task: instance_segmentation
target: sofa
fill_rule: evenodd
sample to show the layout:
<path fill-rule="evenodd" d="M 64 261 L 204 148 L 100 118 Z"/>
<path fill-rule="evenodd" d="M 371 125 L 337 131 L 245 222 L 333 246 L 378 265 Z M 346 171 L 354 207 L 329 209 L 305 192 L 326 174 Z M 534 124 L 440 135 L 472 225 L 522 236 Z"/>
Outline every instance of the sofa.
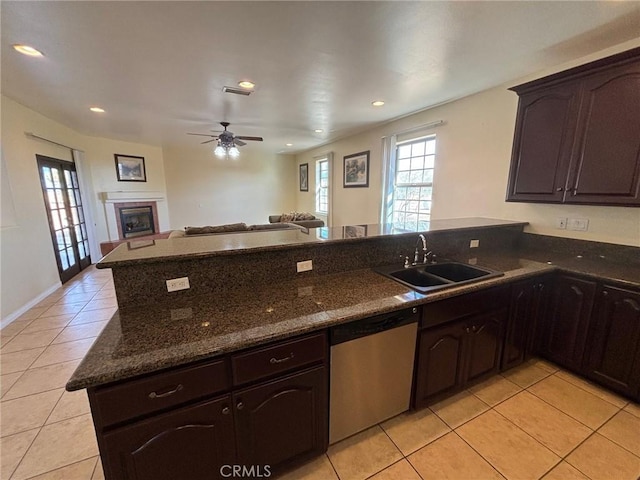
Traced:
<path fill-rule="evenodd" d="M 313 228 L 322 227 L 325 225 L 323 220 L 317 218 L 313 215 L 308 213 L 303 213 L 293 212 L 288 214 L 274 215 L 269 215 L 269 221 L 271 224 L 286 223 L 293 223 L 301 226 L 305 228 Z"/>
<path fill-rule="evenodd" d="M 175 230 L 170 233 L 168 238 L 173 238 L 197 236 L 210 235 L 216 235 L 234 233 L 246 233 L 264 231 L 287 230 L 298 230 L 306 228 L 297 224 L 291 223 L 281 223 L 265 224 L 247 225 L 244 223 L 229 224 L 212 226 L 192 227 L 186 227 L 182 230 Z"/>

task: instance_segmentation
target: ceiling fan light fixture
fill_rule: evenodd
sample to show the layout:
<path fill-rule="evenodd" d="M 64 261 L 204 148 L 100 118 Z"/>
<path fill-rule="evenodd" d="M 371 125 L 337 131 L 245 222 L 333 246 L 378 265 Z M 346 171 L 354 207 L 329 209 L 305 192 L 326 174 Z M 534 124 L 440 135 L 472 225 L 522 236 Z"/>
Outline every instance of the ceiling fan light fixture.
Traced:
<path fill-rule="evenodd" d="M 233 146 L 228 149 L 228 153 L 230 157 L 234 158 L 238 158 L 240 153 L 237 147 L 235 146 Z"/>
<path fill-rule="evenodd" d="M 218 157 L 225 157 L 226 155 L 226 150 L 218 141 L 218 143 L 215 149 L 214 150 L 214 154 Z"/>
<path fill-rule="evenodd" d="M 247 80 L 243 80 L 245 81 L 240 81 L 238 84 L 239 87 L 250 90 L 254 88 L 255 87 L 255 83 L 252 82 Z"/>

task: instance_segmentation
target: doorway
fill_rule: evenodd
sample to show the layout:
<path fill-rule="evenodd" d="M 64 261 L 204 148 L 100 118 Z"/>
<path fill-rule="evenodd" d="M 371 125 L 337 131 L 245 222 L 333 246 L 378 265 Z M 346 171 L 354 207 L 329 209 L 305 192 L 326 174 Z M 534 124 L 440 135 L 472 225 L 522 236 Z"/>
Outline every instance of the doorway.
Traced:
<path fill-rule="evenodd" d="M 56 159 L 40 155 L 36 155 L 52 241 L 60 278 L 63 284 L 86 268 L 91 265 L 88 236 L 76 168 L 73 162 Z"/>

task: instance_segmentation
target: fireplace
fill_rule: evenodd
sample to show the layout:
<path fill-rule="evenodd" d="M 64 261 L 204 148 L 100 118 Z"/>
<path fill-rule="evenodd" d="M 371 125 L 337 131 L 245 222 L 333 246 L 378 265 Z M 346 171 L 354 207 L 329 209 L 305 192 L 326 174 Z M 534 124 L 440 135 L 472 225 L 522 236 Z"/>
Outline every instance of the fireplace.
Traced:
<path fill-rule="evenodd" d="M 116 215 L 119 238 L 123 240 L 143 236 L 153 235 L 159 232 L 156 202 L 123 202 L 114 204 Z"/>
<path fill-rule="evenodd" d="M 120 209 L 120 217 L 121 227 L 124 238 L 128 238 L 146 235 L 150 235 L 155 233 L 152 208 L 150 207 L 123 208 Z"/>

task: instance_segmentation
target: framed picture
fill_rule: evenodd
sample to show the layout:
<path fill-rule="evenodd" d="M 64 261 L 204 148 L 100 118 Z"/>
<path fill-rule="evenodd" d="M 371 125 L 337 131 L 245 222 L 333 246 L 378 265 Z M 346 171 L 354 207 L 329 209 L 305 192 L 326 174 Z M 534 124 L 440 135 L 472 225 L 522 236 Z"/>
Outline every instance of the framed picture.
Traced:
<path fill-rule="evenodd" d="M 300 191 L 308 191 L 308 163 L 304 163 L 306 164 L 301 164 L 299 167 L 299 187 Z"/>
<path fill-rule="evenodd" d="M 144 157 L 118 154 L 114 154 L 118 181 L 123 181 L 146 182 L 146 175 Z"/>
<path fill-rule="evenodd" d="M 367 233 L 367 225 L 355 225 L 351 226 L 343 226 L 343 238 L 359 238 L 366 237 Z"/>
<path fill-rule="evenodd" d="M 368 187 L 369 179 L 369 157 L 370 151 L 366 151 L 350 155 L 344 157 L 344 180 L 343 185 L 345 188 L 354 187 Z"/>

